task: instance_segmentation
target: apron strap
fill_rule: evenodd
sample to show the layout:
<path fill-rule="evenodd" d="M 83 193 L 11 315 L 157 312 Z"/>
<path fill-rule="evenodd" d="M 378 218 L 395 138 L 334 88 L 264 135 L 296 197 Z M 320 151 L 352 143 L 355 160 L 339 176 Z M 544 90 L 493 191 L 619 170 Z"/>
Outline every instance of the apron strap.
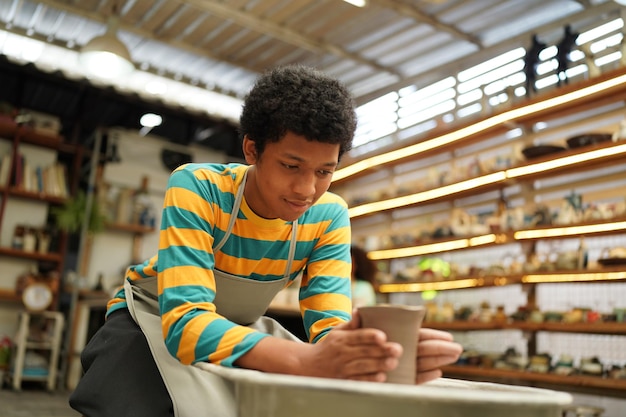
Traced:
<path fill-rule="evenodd" d="M 226 242 L 231 234 L 243 199 L 245 186 L 247 179 L 248 169 L 245 170 L 241 183 L 237 191 L 231 212 L 229 221 L 226 232 L 220 241 L 213 248 L 214 253 L 220 250 Z M 287 266 L 283 278 L 289 278 L 291 274 L 291 269 L 295 255 L 297 240 L 297 235 L 298 221 L 297 219 L 292 222 L 292 233 L 289 250 Z"/>

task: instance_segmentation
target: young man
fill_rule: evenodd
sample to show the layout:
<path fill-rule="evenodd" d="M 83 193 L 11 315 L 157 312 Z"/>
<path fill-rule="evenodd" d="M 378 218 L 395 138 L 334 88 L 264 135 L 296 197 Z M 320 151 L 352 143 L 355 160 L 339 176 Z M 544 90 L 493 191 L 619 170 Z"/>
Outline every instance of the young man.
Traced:
<path fill-rule="evenodd" d="M 350 222 L 344 200 L 327 191 L 341 156 L 350 149 L 356 121 L 352 99 L 341 83 L 309 68 L 292 66 L 276 69 L 261 76 L 245 100 L 240 122 L 246 164 L 188 164 L 177 169 L 171 176 L 165 196 L 158 255 L 128 269 L 126 286 L 109 304 L 106 323 L 93 338 L 82 355 L 85 374 L 69 402 L 85 416 L 152 416 L 187 415 L 182 399 L 197 384 L 204 385 L 204 377 L 193 364 L 203 361 L 230 367 L 238 367 L 285 374 L 384 382 L 386 371 L 395 368 L 402 347 L 386 340 L 384 333 L 373 329 L 360 329 L 358 317 L 351 318 Z M 276 293 L 301 276 L 300 307 L 309 343 L 299 342 L 262 316 Z M 441 376 L 439 366 L 455 361 L 462 350 L 449 334 L 426 329 L 420 332 L 417 384 Z M 147 282 L 158 280 L 158 307 L 156 311 L 162 332 L 155 337 L 150 329 L 151 317 L 143 313 L 145 304 L 151 302 Z M 203 397 L 220 383 L 208 382 L 194 398 Z M 195 375 L 191 378 L 174 376 L 189 371 Z"/>

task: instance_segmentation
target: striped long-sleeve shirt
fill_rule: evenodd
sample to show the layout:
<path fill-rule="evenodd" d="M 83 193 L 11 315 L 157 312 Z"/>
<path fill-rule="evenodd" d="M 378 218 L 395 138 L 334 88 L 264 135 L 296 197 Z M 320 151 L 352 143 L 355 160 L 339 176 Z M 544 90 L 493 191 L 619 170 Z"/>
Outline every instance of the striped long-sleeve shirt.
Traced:
<path fill-rule="evenodd" d="M 178 169 L 171 175 L 166 193 L 160 230 L 158 255 L 128 269 L 126 279 L 132 280 L 158 276 L 159 300 L 165 343 L 170 353 L 185 364 L 205 361 L 230 366 L 266 335 L 232 322 L 220 315 L 213 303 L 216 291 L 213 269 L 245 278 L 264 281 L 282 279 L 287 263 L 292 224 L 279 219 L 265 219 L 256 215 L 243 200 L 230 236 L 224 246 L 215 254 L 211 248 L 225 235 L 237 191 L 247 167 L 239 164 L 188 164 Z M 305 270 L 300 289 L 300 309 L 309 341 L 314 343 L 321 339 L 332 327 L 350 319 L 350 225 L 345 202 L 337 195 L 327 192 L 298 219 L 296 252 L 290 273 L 290 282 Z M 122 289 L 109 303 L 108 312 L 127 307 Z"/>

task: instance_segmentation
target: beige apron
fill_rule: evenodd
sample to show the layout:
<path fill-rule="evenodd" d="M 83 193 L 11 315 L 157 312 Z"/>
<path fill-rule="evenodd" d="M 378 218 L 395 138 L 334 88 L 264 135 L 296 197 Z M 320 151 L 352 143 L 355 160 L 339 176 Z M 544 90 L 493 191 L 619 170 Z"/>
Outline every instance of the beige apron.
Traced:
<path fill-rule="evenodd" d="M 233 383 L 218 375 L 200 369 L 194 366 L 183 365 L 167 351 L 163 338 L 157 298 L 157 281 L 155 277 L 130 282 L 126 280 L 124 287 L 129 311 L 145 335 L 156 363 L 172 400 L 175 417 L 199 416 L 210 417 L 236 417 L 237 413 Z M 263 316 L 272 299 L 287 283 L 295 253 L 297 230 L 297 221 L 294 220 L 286 270 L 282 279 L 275 281 L 256 281 L 235 276 L 215 270 L 216 296 L 214 303 L 219 314 L 236 323 L 246 325 L 259 331 L 290 340 L 301 341 L 272 319 Z M 225 236 L 213 249 L 214 253 L 221 249 L 231 233 L 242 199 L 246 179 L 245 175 L 237 193 L 230 220 Z"/>

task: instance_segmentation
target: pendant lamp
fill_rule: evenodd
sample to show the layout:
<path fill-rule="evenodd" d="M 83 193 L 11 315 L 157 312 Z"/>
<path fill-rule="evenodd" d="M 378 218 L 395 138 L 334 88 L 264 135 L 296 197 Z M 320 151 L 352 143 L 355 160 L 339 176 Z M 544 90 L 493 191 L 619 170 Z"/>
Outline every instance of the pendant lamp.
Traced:
<path fill-rule="evenodd" d="M 79 63 L 88 75 L 104 78 L 114 78 L 126 76 L 132 72 L 134 68 L 128 48 L 117 36 L 118 19 L 115 15 L 108 19 L 106 32 L 102 35 L 95 37 L 82 47 L 79 57 Z"/>

